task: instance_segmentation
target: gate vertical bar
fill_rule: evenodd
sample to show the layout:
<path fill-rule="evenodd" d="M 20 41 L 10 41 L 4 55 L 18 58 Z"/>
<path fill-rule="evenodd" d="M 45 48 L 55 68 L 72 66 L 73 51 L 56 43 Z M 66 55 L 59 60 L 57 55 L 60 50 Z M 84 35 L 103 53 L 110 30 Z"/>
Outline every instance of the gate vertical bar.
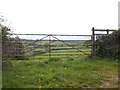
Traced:
<path fill-rule="evenodd" d="M 93 50 L 91 50 L 94 57 L 95 53 L 95 30 L 93 26 L 92 31 L 92 48 L 91 49 Z"/>
<path fill-rule="evenodd" d="M 107 29 L 107 36 L 109 33 L 109 29 Z"/>
<path fill-rule="evenodd" d="M 51 35 L 49 35 L 49 61 L 51 58 Z"/>
<path fill-rule="evenodd" d="M 2 90 L 2 28 L 0 28 L 0 89 Z M 1 24 L 0 23 L 0 25 L 1 25 Z"/>

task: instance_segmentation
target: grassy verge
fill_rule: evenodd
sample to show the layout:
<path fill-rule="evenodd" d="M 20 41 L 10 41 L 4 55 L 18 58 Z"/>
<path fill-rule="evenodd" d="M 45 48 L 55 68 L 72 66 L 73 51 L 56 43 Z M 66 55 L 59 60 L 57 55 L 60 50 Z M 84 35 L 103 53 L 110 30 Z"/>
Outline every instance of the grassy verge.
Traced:
<path fill-rule="evenodd" d="M 116 61 L 105 59 L 98 59 L 100 58 L 91 59 L 85 56 L 80 56 L 82 57 L 77 57 L 71 58 L 73 57 L 63 58 L 52 58 L 49 60 L 45 59 L 21 60 L 15 60 L 11 61 L 12 63 L 12 67 L 7 70 L 3 72 L 3 88 L 67 88 L 87 88 L 91 87 L 98 88 L 103 88 L 118 87 L 117 78 L 118 80 L 118 62 Z"/>

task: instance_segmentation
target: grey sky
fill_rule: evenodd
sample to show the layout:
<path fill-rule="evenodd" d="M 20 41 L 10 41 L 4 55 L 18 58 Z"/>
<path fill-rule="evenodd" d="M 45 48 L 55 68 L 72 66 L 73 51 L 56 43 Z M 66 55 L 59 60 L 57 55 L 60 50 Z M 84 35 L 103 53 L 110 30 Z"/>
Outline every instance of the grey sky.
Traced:
<path fill-rule="evenodd" d="M 118 7 L 118 28 L 120 28 L 120 2 L 119 0 Z"/>
<path fill-rule="evenodd" d="M 18 33 L 35 33 L 62 34 L 91 34 L 91 29 L 92 27 L 104 29 L 117 29 L 118 27 L 118 1 L 120 0 L 0 0 L 0 10 L 8 21 L 9 22 L 6 22 L 7 25 L 12 27 L 13 32 Z"/>

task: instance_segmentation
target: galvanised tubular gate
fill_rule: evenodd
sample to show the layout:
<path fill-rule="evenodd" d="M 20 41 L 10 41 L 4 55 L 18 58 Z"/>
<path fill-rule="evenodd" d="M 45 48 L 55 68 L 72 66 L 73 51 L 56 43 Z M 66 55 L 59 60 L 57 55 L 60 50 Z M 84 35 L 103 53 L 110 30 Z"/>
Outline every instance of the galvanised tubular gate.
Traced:
<path fill-rule="evenodd" d="M 89 55 L 84 51 L 83 51 L 80 49 L 73 46 L 69 44 L 63 40 L 58 39 L 56 36 L 66 36 L 67 37 L 68 36 L 73 37 L 71 36 L 81 37 L 79 36 L 86 37 L 90 37 L 91 39 L 91 35 L 72 35 L 58 34 L 19 34 L 13 33 L 9 35 L 14 35 L 18 36 L 25 35 L 30 36 L 28 35 L 37 36 L 45 36 L 43 37 L 42 38 L 38 40 L 34 40 L 33 42 L 28 44 L 29 45 L 24 46 L 24 48 L 30 47 L 29 46 L 34 44 L 35 43 L 40 41 L 41 42 L 44 40 L 42 39 L 48 38 L 48 48 L 49 46 L 48 50 L 49 56 L 49 60 L 51 57 L 51 50 L 52 52 L 51 45 L 52 47 L 51 43 L 54 41 L 58 41 L 63 43 L 63 44 L 68 46 L 69 47 L 70 47 L 75 50 L 81 52 L 86 55 Z M 35 49 L 33 48 L 31 48 L 27 51 L 29 52 Z M 54 38 L 56 40 L 51 40 L 51 38 Z M 36 45 L 36 48 L 40 46 L 39 44 L 37 47 Z M 72 40 L 71 39 L 71 41 L 72 41 Z"/>
<path fill-rule="evenodd" d="M 73 37 L 74 36 L 79 37 L 83 36 L 81 37 L 88 37 L 92 38 L 90 39 L 92 42 L 91 46 L 90 44 L 91 48 L 91 52 L 94 57 L 95 53 L 95 49 L 96 50 L 95 46 L 96 36 L 101 35 L 108 35 L 110 31 L 111 32 L 115 31 L 116 30 L 102 29 L 95 29 L 93 26 L 92 31 L 92 35 L 74 35 L 60 34 L 21 34 L 13 33 L 9 35 L 13 35 L 20 36 L 24 35 L 29 36 L 29 35 L 36 36 L 45 36 L 38 40 L 35 40 L 31 43 L 30 43 L 23 48 L 27 48 L 31 45 L 35 44 L 35 43 L 40 41 L 41 43 L 45 38 L 49 38 L 47 39 L 48 43 L 48 47 L 49 59 L 51 58 L 51 51 L 52 51 L 51 47 L 52 45 L 51 44 L 54 40 L 50 39 L 53 38 L 56 40 L 54 41 L 58 41 L 61 42 L 69 47 L 70 47 L 78 51 L 83 53 L 85 55 L 90 55 L 88 54 L 84 51 L 79 48 L 77 48 L 69 44 L 63 40 L 57 38 L 57 36 L 66 36 L 67 37 L 68 36 Z M 102 33 L 98 34 L 94 32 L 97 32 L 95 31 L 106 32 L 106 34 L 100 34 Z M 33 48 L 29 48 L 31 49 L 27 50 L 30 52 L 31 51 L 35 49 Z M 41 46 L 39 45 L 38 44 L 35 48 L 37 48 Z"/>

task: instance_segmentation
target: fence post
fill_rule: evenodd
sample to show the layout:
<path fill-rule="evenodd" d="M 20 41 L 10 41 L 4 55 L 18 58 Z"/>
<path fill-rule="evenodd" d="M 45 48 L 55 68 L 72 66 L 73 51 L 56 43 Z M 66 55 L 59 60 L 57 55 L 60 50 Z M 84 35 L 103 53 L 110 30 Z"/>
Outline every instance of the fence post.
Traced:
<path fill-rule="evenodd" d="M 93 26 L 92 31 L 92 48 L 91 49 L 93 50 L 91 50 L 94 57 L 95 53 L 95 44 L 94 46 L 95 40 L 95 30 Z"/>
<path fill-rule="evenodd" d="M 0 79 L 1 77 L 0 84 L 0 89 L 2 89 L 2 31 L 0 27 Z M 1 25 L 1 24 L 0 23 L 0 25 Z"/>
<path fill-rule="evenodd" d="M 107 29 L 107 36 L 109 33 L 109 29 Z"/>

